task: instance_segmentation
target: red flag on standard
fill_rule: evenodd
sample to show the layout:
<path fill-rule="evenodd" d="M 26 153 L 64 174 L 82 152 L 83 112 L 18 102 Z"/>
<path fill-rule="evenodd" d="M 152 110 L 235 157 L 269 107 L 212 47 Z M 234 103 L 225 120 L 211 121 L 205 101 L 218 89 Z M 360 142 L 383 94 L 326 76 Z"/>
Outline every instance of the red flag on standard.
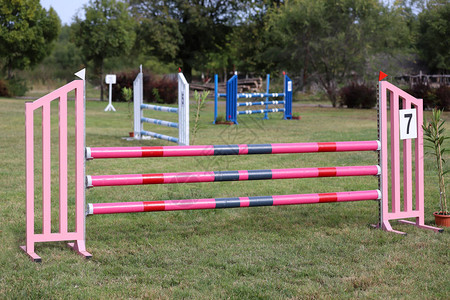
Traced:
<path fill-rule="evenodd" d="M 388 75 L 381 71 L 379 73 L 379 79 L 378 80 L 380 81 L 387 77 Z"/>

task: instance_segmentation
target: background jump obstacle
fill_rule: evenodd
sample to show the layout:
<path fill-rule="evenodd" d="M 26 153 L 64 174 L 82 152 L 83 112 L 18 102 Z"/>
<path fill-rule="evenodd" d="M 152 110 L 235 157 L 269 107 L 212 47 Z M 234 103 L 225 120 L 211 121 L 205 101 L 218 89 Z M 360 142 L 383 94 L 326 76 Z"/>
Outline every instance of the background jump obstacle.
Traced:
<path fill-rule="evenodd" d="M 386 81 L 380 82 L 379 93 L 379 139 L 374 141 L 361 141 L 318 143 L 262 144 L 187 146 L 141 147 L 117 147 L 85 148 L 85 124 L 83 89 L 83 80 L 76 80 L 33 102 L 28 102 L 25 107 L 26 129 L 26 245 L 21 247 L 34 261 L 42 260 L 34 251 L 35 243 L 57 241 L 76 241 L 69 244 L 76 252 L 85 257 L 92 257 L 85 249 L 85 233 L 86 215 L 138 212 L 248 207 L 376 200 L 380 201 L 380 218 L 378 226 L 387 231 L 404 234 L 391 228 L 390 221 L 395 220 L 422 228 L 437 231 L 443 230 L 424 224 L 423 158 L 423 140 L 421 122 L 416 122 L 416 128 L 408 128 L 412 131 L 417 131 L 415 142 L 415 175 L 412 174 L 412 144 L 410 139 L 403 140 L 403 176 L 400 175 L 400 148 L 399 127 L 401 127 L 399 108 L 400 100 L 404 109 L 414 108 L 417 113 L 417 120 L 423 120 L 422 100 L 416 99 Z M 368 175 L 379 176 L 379 189 L 373 190 L 327 193 L 196 199 L 112 203 L 94 203 L 85 205 L 85 188 L 105 185 L 179 183 L 196 181 L 192 178 L 201 178 L 195 182 L 206 182 L 230 180 L 251 180 L 346 176 L 365 176 Z M 344 151 L 379 151 L 379 165 L 319 168 L 228 171 L 222 172 L 141 174 L 121 175 L 85 176 L 85 159 L 137 158 L 186 156 L 241 155 L 264 155 L 293 153 L 338 152 Z M 59 232 L 51 232 L 51 144 L 50 105 L 53 100 L 59 100 Z M 67 163 L 68 157 L 67 94 L 75 89 L 75 231 L 68 232 L 68 180 Z M 34 110 L 42 110 L 42 233 L 35 233 L 35 215 Z M 390 173 L 388 167 L 389 143 L 387 100 L 390 100 L 391 138 L 390 154 L 392 167 Z M 404 206 L 400 206 L 400 197 L 403 190 Z M 398 220 L 413 217 L 415 221 Z M 415 197 L 415 207 L 413 207 L 413 193 Z M 391 182 L 391 193 L 387 190 Z M 403 189 L 400 186 L 403 178 Z"/>
<path fill-rule="evenodd" d="M 140 72 L 134 81 L 133 86 L 134 116 L 134 138 L 138 140 L 149 138 L 156 138 L 165 140 L 183 145 L 189 145 L 189 86 L 182 72 L 178 73 L 178 108 L 146 104 L 143 103 L 143 77 L 142 66 L 140 66 Z M 144 110 L 152 110 L 178 114 L 178 123 L 161 120 L 152 118 L 144 117 Z M 144 130 L 144 123 L 146 123 L 174 128 L 178 128 L 178 137 L 174 137 L 162 134 L 156 133 L 152 131 Z"/>
<path fill-rule="evenodd" d="M 215 80 L 215 87 L 214 102 L 215 106 L 214 113 L 214 124 L 216 123 L 218 112 L 218 97 L 226 97 L 226 120 L 238 125 L 237 118 L 238 115 L 249 114 L 264 114 L 264 119 L 268 119 L 268 113 L 279 112 L 283 112 L 284 116 L 284 119 L 292 119 L 292 80 L 284 73 L 284 93 L 269 93 L 270 81 L 270 74 L 267 75 L 266 93 L 238 93 L 238 75 L 233 75 L 228 81 L 226 87 L 226 94 L 222 94 L 218 93 L 218 75 L 216 74 L 214 78 Z M 253 110 L 249 109 L 245 110 L 238 110 L 239 107 L 257 106 L 265 106 L 265 109 Z M 242 98 L 248 99 L 251 98 L 264 98 L 264 101 L 244 102 L 239 102 L 237 101 Z M 284 105 L 284 108 L 269 108 L 269 105 Z M 269 99 L 274 97 L 283 97 L 283 100 L 275 100 L 269 101 Z"/>
<path fill-rule="evenodd" d="M 116 75 L 114 74 L 109 74 L 105 76 L 105 83 L 109 85 L 109 92 L 108 96 L 109 100 L 109 104 L 107 106 L 104 111 L 116 111 L 113 105 L 112 104 L 112 84 L 116 84 Z"/>

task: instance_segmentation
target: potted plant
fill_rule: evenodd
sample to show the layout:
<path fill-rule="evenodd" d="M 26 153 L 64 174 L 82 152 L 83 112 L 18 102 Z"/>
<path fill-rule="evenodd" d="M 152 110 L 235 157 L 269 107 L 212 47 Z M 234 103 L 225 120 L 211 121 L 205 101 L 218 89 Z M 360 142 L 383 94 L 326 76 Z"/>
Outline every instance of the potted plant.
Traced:
<path fill-rule="evenodd" d="M 122 93 L 123 97 L 127 103 L 128 105 L 128 116 L 131 121 L 131 128 L 133 128 L 133 116 L 131 106 L 133 93 L 131 88 L 124 87 L 123 89 L 122 87 Z M 129 132 L 130 137 L 134 137 L 134 131 L 130 131 L 132 132 Z"/>
<path fill-rule="evenodd" d="M 295 119 L 300 120 L 301 118 L 300 113 L 298 112 L 293 112 L 292 115 L 292 119 Z"/>
<path fill-rule="evenodd" d="M 426 147 L 432 149 L 431 153 L 435 156 L 439 182 L 440 199 L 439 204 L 440 210 L 434 213 L 436 225 L 448 227 L 450 226 L 450 213 L 447 206 L 445 187 L 444 176 L 449 170 L 444 170 L 445 159 L 444 161 L 443 154 L 448 151 L 443 146 L 444 141 L 449 138 L 444 133 L 445 130 L 444 125 L 445 121 L 441 119 L 441 115 L 442 111 L 437 109 L 433 109 L 431 120 L 423 125 L 423 127 L 425 138 L 430 143 Z"/>

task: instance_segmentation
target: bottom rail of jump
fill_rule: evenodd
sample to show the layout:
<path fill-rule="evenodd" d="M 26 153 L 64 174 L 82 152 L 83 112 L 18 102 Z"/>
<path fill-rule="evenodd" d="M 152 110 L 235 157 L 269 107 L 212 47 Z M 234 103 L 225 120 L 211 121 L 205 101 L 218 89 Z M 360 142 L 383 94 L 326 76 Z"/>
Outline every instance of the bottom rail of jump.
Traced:
<path fill-rule="evenodd" d="M 26 154 L 26 245 L 21 247 L 34 262 L 42 260 L 35 252 L 35 244 L 40 242 L 75 241 L 68 245 L 83 257 L 91 257 L 85 246 L 86 215 L 183 210 L 252 207 L 375 200 L 380 203 L 378 228 L 395 233 L 405 234 L 392 228 L 389 222 L 393 220 L 438 232 L 442 229 L 424 224 L 423 136 L 421 124 L 423 117 L 422 101 L 409 95 L 386 81 L 379 82 L 379 98 L 378 139 L 373 141 L 328 142 L 324 143 L 258 144 L 185 146 L 139 147 L 105 147 L 95 148 L 85 147 L 84 81 L 76 80 L 33 102 L 26 103 L 25 110 L 26 136 L 25 140 Z M 221 181 L 259 180 L 347 176 L 369 176 L 378 176 L 379 183 L 378 189 L 345 192 L 327 193 L 235 197 L 110 203 L 86 203 L 85 189 L 89 187 L 126 185 L 201 182 L 216 184 Z M 232 155 L 266 155 L 296 153 L 341 152 L 346 151 L 377 151 L 379 155 L 378 164 L 369 166 L 345 166 L 324 168 L 243 170 L 235 171 L 114 175 L 85 176 L 85 166 L 86 160 L 121 158 L 138 158 L 161 159 L 165 157 Z M 57 157 L 59 165 L 59 232 L 52 232 L 52 206 L 56 201 L 52 197 L 52 167 L 54 163 L 51 159 L 51 101 L 59 101 L 59 153 Z M 74 176 L 68 174 L 68 124 L 67 94 L 75 91 L 75 230 L 69 230 L 68 199 L 72 198 L 68 192 L 69 178 Z M 37 109 L 42 115 L 42 178 L 42 205 L 35 213 L 35 145 L 34 114 Z M 400 141 L 400 103 L 411 114 L 416 114 L 416 120 L 407 124 L 413 124 L 411 130 L 418 134 L 406 140 Z M 35 233 L 36 223 L 42 223 L 42 232 Z M 388 132 L 388 114 L 392 123 Z M 403 154 L 399 152 L 403 142 Z M 415 141 L 413 150 L 411 138 Z M 387 107 L 389 99 L 390 113 Z"/>
<path fill-rule="evenodd" d="M 183 145 L 189 145 L 189 85 L 184 77 L 182 73 L 178 73 L 178 108 L 147 104 L 143 104 L 143 80 L 142 65 L 140 71 L 133 84 L 134 117 L 134 139 L 138 140 L 155 138 L 165 140 Z M 178 123 L 151 118 L 143 117 L 144 110 L 151 110 L 178 114 Z M 178 137 L 175 137 L 158 133 L 144 129 L 144 123 L 174 128 L 178 128 Z"/>
<path fill-rule="evenodd" d="M 89 203 L 87 214 L 90 215 L 105 214 L 128 213 L 163 211 L 186 210 L 216 209 L 225 208 L 235 208 L 267 206 L 295 205 L 340 202 L 360 201 L 377 200 L 381 199 L 381 190 L 368 190 L 366 191 L 358 191 L 330 193 L 301 194 L 245 197 L 220 198 L 198 199 L 169 200 L 161 201 L 126 202 L 122 203 Z"/>

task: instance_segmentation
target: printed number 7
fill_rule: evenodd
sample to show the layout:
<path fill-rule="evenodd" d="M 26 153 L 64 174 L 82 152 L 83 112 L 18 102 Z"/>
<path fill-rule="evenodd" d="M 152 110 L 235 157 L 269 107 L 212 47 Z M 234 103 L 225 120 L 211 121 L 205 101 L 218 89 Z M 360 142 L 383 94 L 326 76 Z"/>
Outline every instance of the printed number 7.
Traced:
<path fill-rule="evenodd" d="M 406 134 L 409 134 L 409 131 L 412 118 L 413 114 L 405 114 L 404 116 L 405 118 L 409 118 L 407 126 L 407 130 Z"/>

